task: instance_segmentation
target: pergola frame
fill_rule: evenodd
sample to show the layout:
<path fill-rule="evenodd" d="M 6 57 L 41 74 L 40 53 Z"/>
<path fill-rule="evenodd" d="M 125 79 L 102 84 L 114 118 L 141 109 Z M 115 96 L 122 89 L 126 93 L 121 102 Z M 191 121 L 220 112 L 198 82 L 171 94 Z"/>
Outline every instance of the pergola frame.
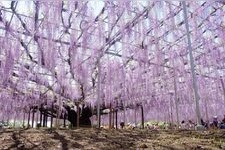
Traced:
<path fill-rule="evenodd" d="M 159 95 L 170 95 L 169 89 L 174 88 L 174 82 L 181 88 L 183 83 L 187 86 L 191 79 L 190 74 L 196 71 L 196 80 L 203 80 L 198 84 L 202 85 L 202 82 L 207 81 L 206 85 L 207 89 L 200 89 L 200 97 L 204 90 L 210 90 L 210 83 L 214 81 L 219 92 L 222 88 L 223 93 L 218 94 L 218 98 L 225 96 L 223 83 L 225 63 L 224 46 L 224 18 L 223 14 L 225 7 L 223 2 L 188 2 L 187 17 L 189 24 L 190 32 L 187 33 L 190 37 L 188 46 L 186 42 L 186 31 L 182 3 L 177 1 L 170 2 L 166 1 L 158 2 L 119 2 L 115 1 L 111 2 L 98 2 L 104 5 L 95 10 L 91 8 L 94 4 L 88 1 L 83 2 L 71 1 L 66 2 L 60 1 L 55 3 L 38 1 L 26 2 L 32 6 L 30 14 L 26 14 L 18 9 L 21 2 L 10 2 L 9 8 L 5 3 L 1 5 L 0 39 L 3 51 L 0 55 L 2 83 L 1 88 L 9 89 L 8 94 L 16 92 L 22 95 L 28 100 L 30 95 L 36 95 L 37 98 L 47 94 L 50 100 L 53 95 L 57 95 L 71 101 L 80 102 L 88 102 L 96 105 L 96 99 L 103 101 L 98 103 L 100 108 L 101 103 L 114 103 L 116 98 L 122 100 L 124 104 L 137 103 L 151 103 L 151 97 Z M 192 42 L 193 56 L 193 60 L 188 59 L 188 48 Z M 110 74 L 110 69 L 115 71 L 118 77 L 112 77 Z M 164 96 L 165 100 L 159 103 L 165 103 L 169 102 L 169 96 Z M 32 90 L 36 89 L 38 92 L 27 93 L 30 91 L 29 86 Z M 135 81 L 137 90 L 128 83 L 133 84 Z M 16 49 L 20 49 L 19 56 L 16 56 Z M 191 61 L 195 61 L 191 68 L 188 67 Z M 197 113 L 198 124 L 200 120 L 200 113 Z M 173 82 L 174 75 L 170 72 L 176 72 L 176 77 Z M 23 103 L 34 103 L 33 99 Z M 97 85 L 102 88 L 96 92 Z M 13 62 L 8 69 L 6 66 L 11 62 Z M 51 61 L 49 54 L 55 58 Z M 111 83 L 110 87 L 107 87 L 107 83 Z M 192 93 L 191 86 L 188 92 Z M 92 15 L 95 11 L 98 15 Z M 195 91 L 199 88 L 195 85 Z M 7 49 L 13 47 L 12 51 Z M 184 87 L 183 91 L 188 91 Z M 137 98 L 141 96 L 146 98 Z M 215 53 L 211 52 L 216 49 Z M 30 86 L 31 83 L 36 85 Z M 99 73 L 100 67 L 102 71 Z M 8 74 L 4 73 L 8 70 Z M 73 91 L 77 91 L 74 95 Z"/>

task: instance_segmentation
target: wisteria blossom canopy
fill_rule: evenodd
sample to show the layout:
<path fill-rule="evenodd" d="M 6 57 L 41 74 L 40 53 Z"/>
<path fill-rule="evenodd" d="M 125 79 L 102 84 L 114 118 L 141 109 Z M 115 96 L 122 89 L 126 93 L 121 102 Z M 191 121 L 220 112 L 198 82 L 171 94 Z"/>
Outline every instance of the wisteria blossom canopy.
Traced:
<path fill-rule="evenodd" d="M 195 104 L 186 31 L 182 3 L 178 1 L 56 1 L 49 2 L 40 1 L 0 1 L 0 88 L 1 118 L 21 116 L 28 106 L 37 105 L 45 101 L 50 102 L 56 99 L 60 101 L 84 102 L 96 106 L 98 84 L 100 88 L 100 103 L 108 106 L 111 102 L 113 106 L 120 104 L 127 106 L 138 104 L 143 104 L 145 113 L 145 119 L 171 121 L 176 120 L 176 103 L 180 119 L 196 119 Z M 189 27 L 194 60 L 197 86 L 200 98 L 199 103 L 202 118 L 207 119 L 215 115 L 222 116 L 225 112 L 225 89 L 224 84 L 225 76 L 225 6 L 224 2 L 197 1 L 195 2 L 186 2 Z M 135 112 L 131 109 L 126 112 L 127 119 L 131 121 Z"/>

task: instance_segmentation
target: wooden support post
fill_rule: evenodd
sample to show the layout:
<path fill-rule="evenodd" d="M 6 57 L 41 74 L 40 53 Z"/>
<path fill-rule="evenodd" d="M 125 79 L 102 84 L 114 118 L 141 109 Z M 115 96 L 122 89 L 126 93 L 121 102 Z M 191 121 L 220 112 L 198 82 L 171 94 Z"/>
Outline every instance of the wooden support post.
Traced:
<path fill-rule="evenodd" d="M 43 116 L 43 127 L 47 127 L 47 112 L 44 111 Z"/>
<path fill-rule="evenodd" d="M 50 128 L 52 128 L 53 122 L 53 104 L 52 102 L 51 111 L 51 115 Z M 57 126 L 57 125 L 56 124 L 56 126 Z"/>
<path fill-rule="evenodd" d="M 65 129 L 66 126 L 66 114 L 64 114 L 63 117 L 63 125 Z"/>
<path fill-rule="evenodd" d="M 13 128 L 15 128 L 15 119 L 16 121 L 15 117 L 16 118 L 14 114 L 13 124 Z"/>
<path fill-rule="evenodd" d="M 28 118 L 28 126 L 27 126 L 29 129 L 30 125 L 30 109 L 29 107 Z"/>
<path fill-rule="evenodd" d="M 115 113 L 116 113 L 115 116 L 115 122 L 116 120 L 115 124 L 117 130 L 118 128 L 118 110 L 116 108 Z"/>
<path fill-rule="evenodd" d="M 112 106 L 110 102 L 109 115 L 109 129 L 113 128 L 112 127 L 112 112 L 111 114 L 112 110 Z"/>
<path fill-rule="evenodd" d="M 144 129 L 144 112 L 142 104 L 141 106 L 141 119 L 142 129 Z"/>
<path fill-rule="evenodd" d="M 176 120 L 177 126 L 178 128 L 180 124 L 179 117 L 179 108 L 178 104 L 179 106 L 178 100 L 177 87 L 177 83 L 176 79 L 177 79 L 176 75 L 176 71 L 174 67 L 173 68 L 173 72 L 174 78 L 173 76 L 174 82 L 174 94 L 175 104 L 176 116 Z"/>
<path fill-rule="evenodd" d="M 101 66 L 100 62 L 101 64 L 100 60 L 100 56 L 97 61 L 98 74 L 97 85 L 97 116 L 96 114 L 97 118 L 97 126 L 98 124 L 97 128 L 100 128 L 101 122 L 100 124 L 101 120 L 101 110 L 100 106 L 101 100 L 101 91 L 102 93 L 101 88 Z"/>
<path fill-rule="evenodd" d="M 134 113 L 134 117 L 135 127 L 137 127 L 137 106 L 135 106 Z"/>
<path fill-rule="evenodd" d="M 174 124 L 173 115 L 173 107 L 172 96 L 173 94 L 171 92 L 170 101 L 170 112 L 171 122 L 170 123 Z"/>
<path fill-rule="evenodd" d="M 34 128 L 34 117 L 35 113 L 34 109 L 32 109 L 32 128 Z"/>
<path fill-rule="evenodd" d="M 225 87 L 224 82 L 222 77 L 220 77 L 220 79 L 222 87 L 224 99 L 224 107 L 225 105 Z M 225 110 L 225 109 L 224 108 L 224 110 Z"/>
<path fill-rule="evenodd" d="M 44 110 L 43 117 L 43 127 L 45 127 L 45 123 L 46 117 L 45 111 Z"/>
<path fill-rule="evenodd" d="M 125 102 L 123 105 L 123 114 L 124 126 L 125 128 L 126 120 L 126 111 Z"/>
<path fill-rule="evenodd" d="M 47 113 L 46 111 L 45 120 L 45 127 L 47 127 L 48 117 Z"/>
<path fill-rule="evenodd" d="M 45 127 L 45 109 L 43 112 L 43 127 Z"/>
<path fill-rule="evenodd" d="M 43 127 L 45 127 L 45 111 L 43 111 Z"/>
<path fill-rule="evenodd" d="M 25 124 L 25 111 L 23 112 L 23 116 L 22 127 L 24 128 L 25 127 L 24 122 Z"/>
<path fill-rule="evenodd" d="M 184 20 L 186 31 L 188 45 L 189 55 L 191 70 L 192 77 L 192 81 L 194 93 L 195 104 L 196 108 L 195 107 L 196 113 L 197 125 L 201 125 L 201 113 L 199 103 L 200 97 L 198 91 L 198 87 L 197 80 L 196 76 L 194 59 L 192 51 L 193 51 L 192 49 L 191 36 L 189 27 L 188 16 L 188 12 L 187 8 L 186 3 L 185 1 L 182 1 L 183 8 Z"/>
<path fill-rule="evenodd" d="M 90 105 L 92 116 L 94 116 L 94 105 L 93 107 Z M 94 125 L 94 119 L 93 118 L 95 117 L 92 117 L 92 121 L 91 126 L 93 129 Z M 96 117 L 97 119 L 97 116 Z"/>
<path fill-rule="evenodd" d="M 100 129 L 101 125 L 101 109 L 100 109 L 98 121 L 98 126 Z"/>
<path fill-rule="evenodd" d="M 35 120 L 34 124 L 35 122 L 34 126 L 37 128 L 39 124 L 38 123 L 38 118 L 39 120 L 38 116 L 39 118 L 38 106 L 35 112 L 35 115 L 34 120 Z"/>
<path fill-rule="evenodd" d="M 114 111 L 114 107 L 112 110 L 112 127 L 114 130 L 114 120 L 115 116 Z"/>
<path fill-rule="evenodd" d="M 207 106 L 208 102 L 208 95 L 205 99 L 205 103 L 204 101 L 205 106 L 206 118 L 207 121 L 209 121 L 208 110 L 208 104 Z"/>
<path fill-rule="evenodd" d="M 41 105 L 40 112 L 40 128 L 42 125 L 42 107 Z"/>
<path fill-rule="evenodd" d="M 76 104 L 77 110 L 77 128 L 79 128 L 80 122 L 80 109 L 79 104 Z"/>

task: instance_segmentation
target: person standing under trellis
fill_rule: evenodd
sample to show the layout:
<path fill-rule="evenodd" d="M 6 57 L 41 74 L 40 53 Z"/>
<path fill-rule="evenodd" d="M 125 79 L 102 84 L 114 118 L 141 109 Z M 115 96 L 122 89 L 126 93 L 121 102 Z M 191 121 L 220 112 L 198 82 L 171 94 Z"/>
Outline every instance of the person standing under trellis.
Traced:
<path fill-rule="evenodd" d="M 222 123 L 225 124 L 225 114 L 223 120 L 222 118 Z"/>
<path fill-rule="evenodd" d="M 220 127 L 221 129 L 225 129 L 225 114 L 224 117 L 222 120 Z"/>

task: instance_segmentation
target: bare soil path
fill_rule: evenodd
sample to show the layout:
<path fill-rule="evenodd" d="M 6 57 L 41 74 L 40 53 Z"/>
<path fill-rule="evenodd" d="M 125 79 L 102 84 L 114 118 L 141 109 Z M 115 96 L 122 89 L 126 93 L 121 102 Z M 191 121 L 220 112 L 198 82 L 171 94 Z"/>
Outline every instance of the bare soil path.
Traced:
<path fill-rule="evenodd" d="M 208 150 L 225 149 L 225 130 L 201 131 L 187 131 L 183 130 L 167 131 L 159 131 L 141 130 L 137 129 L 133 130 L 117 130 L 95 129 L 80 128 L 72 130 L 68 129 L 53 130 L 47 129 L 29 129 L 25 130 L 19 129 L 2 129 L 0 132 L 0 150 L 7 149 L 17 149 L 26 150 L 30 149 L 35 150 L 76 150 L 80 149 L 93 150 L 116 150 L 141 149 L 172 150 L 186 150 L 190 149 L 203 150 Z"/>

